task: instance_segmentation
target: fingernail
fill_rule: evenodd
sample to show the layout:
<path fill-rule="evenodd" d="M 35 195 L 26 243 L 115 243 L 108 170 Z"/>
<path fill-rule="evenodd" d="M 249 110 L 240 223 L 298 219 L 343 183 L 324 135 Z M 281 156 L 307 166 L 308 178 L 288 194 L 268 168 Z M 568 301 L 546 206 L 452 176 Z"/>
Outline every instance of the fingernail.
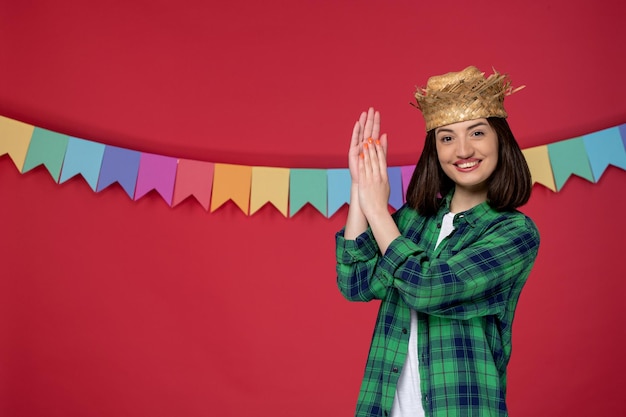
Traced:
<path fill-rule="evenodd" d="M 380 145 L 380 140 L 378 139 L 375 141 L 376 145 Z"/>
<path fill-rule="evenodd" d="M 364 149 L 368 149 L 369 144 L 368 143 L 364 143 L 363 145 Z"/>
<path fill-rule="evenodd" d="M 368 138 L 367 142 L 368 140 L 368 143 L 372 144 L 370 143 L 373 143 L 373 139 L 371 138 L 372 137 Z"/>
<path fill-rule="evenodd" d="M 362 153 L 360 153 L 359 156 L 362 160 L 364 158 L 364 154 Z"/>

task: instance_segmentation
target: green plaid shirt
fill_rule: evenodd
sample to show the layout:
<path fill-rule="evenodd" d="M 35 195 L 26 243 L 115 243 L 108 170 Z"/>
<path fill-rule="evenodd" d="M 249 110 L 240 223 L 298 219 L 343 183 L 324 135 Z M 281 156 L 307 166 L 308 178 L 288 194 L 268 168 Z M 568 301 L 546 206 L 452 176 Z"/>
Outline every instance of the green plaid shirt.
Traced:
<path fill-rule="evenodd" d="M 356 410 L 356 416 L 387 416 L 391 410 L 397 382 L 407 355 L 411 307 L 418 313 L 418 353 L 423 407 L 427 416 L 506 416 L 506 369 L 511 353 L 512 321 L 519 296 L 537 255 L 539 244 L 538 230 L 532 220 L 518 211 L 496 212 L 486 202 L 455 215 L 453 223 L 455 230 L 434 249 L 443 217 L 449 210 L 451 194 L 444 199 L 436 216 L 424 217 L 405 205 L 392 215 L 402 235 L 392 242 L 385 254 L 381 255 L 370 229 L 354 240 L 344 240 L 343 230 L 336 234 L 337 280 L 340 291 L 350 301 L 382 300 L 378 315 Z"/>

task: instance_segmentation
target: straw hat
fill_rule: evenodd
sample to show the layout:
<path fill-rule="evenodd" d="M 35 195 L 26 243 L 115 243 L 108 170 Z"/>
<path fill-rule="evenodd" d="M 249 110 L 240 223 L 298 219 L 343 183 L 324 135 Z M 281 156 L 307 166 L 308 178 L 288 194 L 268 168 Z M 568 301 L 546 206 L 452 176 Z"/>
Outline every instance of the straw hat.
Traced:
<path fill-rule="evenodd" d="M 486 79 L 483 73 L 473 66 L 469 66 L 462 71 L 449 73 L 429 78 L 426 88 L 418 88 L 415 94 L 417 103 L 416 107 L 422 111 L 426 124 L 426 131 L 453 123 L 481 118 L 494 117 L 506 118 L 507 114 L 503 105 L 504 97 L 522 89 L 524 86 L 513 89 L 510 85 L 507 75 L 495 72 Z"/>

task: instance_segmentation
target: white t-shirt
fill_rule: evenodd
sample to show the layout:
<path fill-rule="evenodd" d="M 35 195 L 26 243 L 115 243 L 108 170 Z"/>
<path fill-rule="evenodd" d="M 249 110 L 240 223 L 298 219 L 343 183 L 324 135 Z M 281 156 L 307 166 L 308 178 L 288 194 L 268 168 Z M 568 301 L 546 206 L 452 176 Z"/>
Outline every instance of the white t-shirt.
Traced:
<path fill-rule="evenodd" d="M 421 399 L 420 378 L 418 369 L 417 334 L 417 312 L 411 308 L 410 313 L 410 329 L 407 355 L 397 385 L 390 417 L 424 417 L 425 413 L 423 408 Z M 453 221 L 455 213 L 446 213 L 443 218 L 439 236 L 435 248 L 454 230 Z"/>

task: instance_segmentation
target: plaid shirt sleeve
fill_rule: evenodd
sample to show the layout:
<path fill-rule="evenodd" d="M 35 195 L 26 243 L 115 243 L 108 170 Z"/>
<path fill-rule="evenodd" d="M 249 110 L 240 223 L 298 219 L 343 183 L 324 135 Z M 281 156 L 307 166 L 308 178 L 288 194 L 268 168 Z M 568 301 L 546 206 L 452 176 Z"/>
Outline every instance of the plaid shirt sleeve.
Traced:
<path fill-rule="evenodd" d="M 348 301 L 369 301 L 373 299 L 382 299 L 386 293 L 387 287 L 382 281 L 384 277 L 379 274 L 375 276 L 374 271 L 381 254 L 370 229 L 363 233 L 354 240 L 348 240 L 344 238 L 344 231 L 343 229 L 336 234 L 337 282 L 340 291 Z"/>
<path fill-rule="evenodd" d="M 345 239 L 343 229 L 336 233 L 336 261 L 337 283 L 340 291 L 348 301 L 369 301 L 375 299 L 383 299 L 388 290 L 389 282 L 387 277 L 375 273 L 380 259 L 382 255 L 373 235 L 369 228 L 354 240 Z M 402 221 L 402 214 L 407 208 L 403 207 L 392 214 L 395 222 Z"/>
<path fill-rule="evenodd" d="M 404 236 L 396 237 L 378 263 L 372 281 L 380 281 L 382 286 L 393 286 L 397 288 L 404 301 L 413 309 L 433 315 L 462 319 L 502 313 L 507 305 L 509 292 L 528 265 L 533 263 L 538 251 L 539 241 L 538 230 L 532 221 L 519 212 L 518 215 L 504 217 L 492 223 L 481 233 L 467 233 L 475 239 L 470 245 L 462 241 L 463 249 L 456 251 L 452 248 L 449 256 L 433 259 L 413 241 Z M 454 233 L 464 233 L 465 229 L 474 226 L 461 221 Z"/>

